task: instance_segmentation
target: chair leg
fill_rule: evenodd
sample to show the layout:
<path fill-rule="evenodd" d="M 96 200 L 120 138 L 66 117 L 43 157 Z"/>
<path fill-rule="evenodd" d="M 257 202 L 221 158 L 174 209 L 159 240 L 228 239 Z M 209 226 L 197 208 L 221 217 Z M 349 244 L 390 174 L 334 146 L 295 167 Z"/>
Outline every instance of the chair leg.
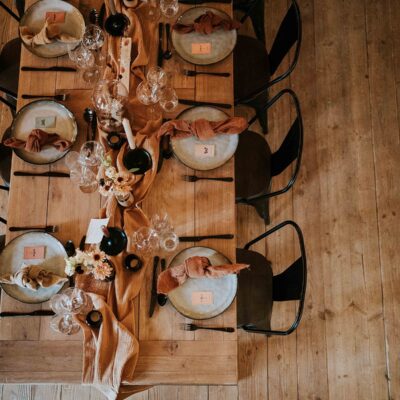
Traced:
<path fill-rule="evenodd" d="M 269 199 L 262 199 L 257 201 L 251 202 L 250 200 L 249 204 L 253 206 L 256 210 L 258 214 L 264 221 L 267 226 L 270 222 L 269 209 Z"/>
<path fill-rule="evenodd" d="M 265 34 L 264 15 L 264 0 L 259 0 L 252 11 L 250 15 L 254 30 L 257 38 L 264 43 L 266 42 Z"/>
<path fill-rule="evenodd" d="M 268 132 L 268 122 L 267 111 L 263 109 L 257 108 L 256 109 L 256 113 L 264 134 L 267 134 Z"/>

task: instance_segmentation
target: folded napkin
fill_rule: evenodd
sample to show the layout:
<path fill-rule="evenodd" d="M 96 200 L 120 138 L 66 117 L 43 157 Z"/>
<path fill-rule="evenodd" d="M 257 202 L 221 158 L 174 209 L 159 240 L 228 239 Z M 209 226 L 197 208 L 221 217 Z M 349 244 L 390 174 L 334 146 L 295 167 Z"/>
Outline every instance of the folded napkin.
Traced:
<path fill-rule="evenodd" d="M 194 23 L 188 24 L 177 23 L 173 26 L 173 30 L 183 34 L 190 33 L 194 31 L 201 34 L 210 34 L 217 30 L 231 30 L 240 28 L 240 22 L 230 19 L 225 19 L 217 15 L 210 11 L 205 12 L 207 13 L 201 15 L 195 19 Z"/>
<path fill-rule="evenodd" d="M 207 140 L 219 134 L 238 134 L 247 129 L 248 125 L 246 119 L 241 117 L 234 117 L 219 121 L 209 121 L 205 119 L 200 119 L 190 122 L 183 120 L 173 120 L 165 122 L 160 128 L 158 133 L 158 137 L 161 137 L 165 135 L 169 135 L 175 138 L 183 138 L 191 136 L 196 136 L 201 140 Z"/>
<path fill-rule="evenodd" d="M 219 278 L 229 274 L 237 273 L 241 270 L 250 267 L 246 264 L 230 264 L 215 266 L 211 265 L 210 260 L 205 257 L 196 256 L 186 259 L 184 263 L 167 269 L 159 275 L 157 285 L 157 293 L 167 294 L 172 290 L 185 283 L 188 277 L 193 278 L 209 277 L 210 278 Z"/>
<path fill-rule="evenodd" d="M 48 133 L 40 129 L 34 129 L 29 135 L 27 141 L 20 140 L 15 138 L 9 138 L 4 141 L 3 144 L 10 147 L 23 149 L 29 152 L 40 152 L 42 148 L 46 145 L 50 145 L 54 147 L 59 151 L 62 152 L 69 148 L 73 144 L 69 141 L 61 138 L 58 134 L 54 133 Z"/>
<path fill-rule="evenodd" d="M 42 287 L 45 288 L 55 285 L 67 282 L 69 278 L 64 278 L 44 269 L 44 268 L 39 265 L 24 265 L 21 269 L 14 274 L 7 274 L 0 277 L 0 283 L 14 284 L 35 291 Z"/>
<path fill-rule="evenodd" d="M 61 42 L 69 43 L 78 42 L 80 38 L 61 32 L 61 25 L 58 23 L 51 23 L 46 20 L 45 24 L 38 34 L 34 34 L 28 26 L 24 26 L 20 27 L 20 35 L 22 40 L 26 45 L 30 47 L 34 47 L 40 45 L 48 44 L 56 41 Z"/>

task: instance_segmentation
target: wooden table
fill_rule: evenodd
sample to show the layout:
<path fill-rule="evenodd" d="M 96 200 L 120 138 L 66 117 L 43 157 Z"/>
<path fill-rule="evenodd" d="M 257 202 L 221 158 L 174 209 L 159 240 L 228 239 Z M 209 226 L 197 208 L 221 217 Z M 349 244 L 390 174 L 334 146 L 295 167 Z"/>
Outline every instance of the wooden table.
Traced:
<path fill-rule="evenodd" d="M 138 334 L 140 342 L 140 355 L 135 374 L 135 384 L 236 384 L 238 378 L 237 355 L 237 334 L 207 331 L 187 332 L 179 329 L 179 324 L 187 321 L 169 304 L 162 308 L 157 308 L 152 318 L 148 318 L 149 297 L 152 271 L 149 267 L 136 303 Z M 49 328 L 50 317 L 26 317 L 22 318 L 5 318 L 0 321 L 0 382 L 5 383 L 80 383 L 82 370 L 82 337 L 80 333 L 70 337 L 55 333 Z M 196 235 L 226 233 L 236 233 L 234 184 L 202 181 L 192 183 L 184 182 L 181 175 L 194 173 L 175 159 L 165 161 L 142 208 L 149 216 L 163 208 L 170 214 L 178 235 Z M 97 217 L 101 202 L 100 194 L 84 194 L 66 178 L 12 177 L 9 201 L 8 226 L 55 224 L 59 228 L 55 236 L 64 243 L 71 238 L 77 244 L 86 230 L 90 218 Z M 86 125 L 82 116 L 84 108 L 90 106 L 91 88 L 75 73 L 45 72 L 20 72 L 18 108 L 29 102 L 21 99 L 21 94 L 53 94 L 63 90 L 71 94 L 65 104 L 75 115 L 79 130 L 78 140 L 73 150 L 77 150 L 85 140 Z M 231 56 L 217 65 L 195 68 L 201 70 L 232 72 L 231 79 L 201 75 L 195 78 L 179 75 L 174 78 L 174 85 L 178 90 L 178 96 L 204 101 L 233 103 L 233 65 Z M 50 60 L 38 58 L 22 48 L 21 65 L 46 66 L 71 64 L 67 56 Z M 40 308 L 49 309 L 49 304 L 30 305 L 21 303 L 1 292 L 1 311 L 29 311 Z M 21 170 L 41 172 L 51 170 L 66 171 L 63 159 L 47 167 L 30 165 L 13 155 L 12 171 Z M 231 260 L 235 260 L 236 240 L 209 240 L 200 243 L 222 252 Z M 205 322 L 209 324 L 231 326 L 236 326 L 236 303 L 220 316 Z M 234 176 L 234 163 L 233 159 L 217 170 L 196 174 L 211 176 Z M 231 13 L 231 5 L 219 4 L 214 6 Z M 194 245 L 189 243 L 181 243 L 178 250 Z M 7 232 L 7 241 L 19 234 Z M 177 114 L 185 108 L 180 105 Z M 183 63 L 188 69 L 193 66 Z M 180 6 L 183 11 L 188 6 Z"/>

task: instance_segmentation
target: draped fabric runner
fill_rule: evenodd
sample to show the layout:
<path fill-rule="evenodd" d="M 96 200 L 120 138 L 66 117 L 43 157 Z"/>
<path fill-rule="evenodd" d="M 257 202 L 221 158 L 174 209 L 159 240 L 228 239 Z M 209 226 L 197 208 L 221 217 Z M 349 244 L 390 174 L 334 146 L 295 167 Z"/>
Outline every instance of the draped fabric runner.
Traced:
<path fill-rule="evenodd" d="M 217 30 L 231 30 L 240 28 L 240 22 L 230 19 L 225 19 L 220 16 L 215 14 L 211 11 L 207 11 L 207 12 L 203 14 L 196 18 L 193 24 L 187 24 L 177 23 L 172 27 L 176 32 L 184 34 L 193 32 L 194 31 L 198 33 L 207 35 L 212 33 Z"/>
<path fill-rule="evenodd" d="M 29 47 L 34 47 L 39 45 L 48 44 L 56 41 L 68 43 L 75 43 L 79 41 L 79 38 L 65 33 L 61 33 L 61 25 L 57 23 L 50 23 L 46 20 L 45 24 L 38 34 L 36 34 L 31 31 L 29 27 L 25 26 L 20 27 L 20 33 L 22 41 Z"/>
<path fill-rule="evenodd" d="M 202 277 L 217 278 L 230 274 L 237 273 L 241 270 L 249 267 L 249 264 L 232 264 L 213 266 L 207 257 L 194 256 L 186 259 L 184 263 L 167 269 L 159 275 L 157 285 L 157 293 L 167 294 L 174 289 L 185 283 L 188 278 L 200 278 Z"/>
<path fill-rule="evenodd" d="M 111 400 L 123 398 L 148 387 L 133 387 L 121 386 L 122 383 L 133 384 L 133 376 L 139 353 L 139 343 L 135 336 L 135 313 L 133 301 L 139 293 L 147 266 L 151 260 L 144 259 L 144 266 L 139 272 L 131 272 L 123 268 L 124 257 L 133 250 L 129 240 L 127 250 L 111 258 L 116 270 L 116 279 L 105 288 L 103 282 L 91 282 L 89 276 L 80 276 L 75 285 L 90 292 L 94 305 L 103 315 L 103 322 L 99 330 L 91 329 L 81 320 L 81 326 L 84 332 L 83 383 L 94 385 Z M 144 67 L 154 62 L 150 57 L 150 52 L 156 54 L 157 36 L 157 23 L 146 20 L 144 5 L 140 1 L 136 8 L 127 8 L 117 3 L 117 12 L 122 12 L 129 18 L 130 24 L 125 35 L 132 38 L 132 55 L 130 83 L 130 98 L 127 109 L 137 146 L 145 148 L 152 155 L 153 167 L 143 175 L 134 176 L 132 187 L 135 204 L 128 208 L 121 208 L 114 197 L 109 197 L 105 206 L 100 212 L 100 217 L 110 217 L 109 226 L 123 228 L 129 239 L 138 227 L 150 225 L 148 219 L 139 206 L 147 194 L 156 175 L 159 153 L 159 140 L 157 136 L 162 120 L 146 120 L 145 108 L 135 97 L 136 87 L 144 78 Z M 105 73 L 105 78 L 113 78 L 119 74 L 119 56 L 121 39 L 108 36 L 108 68 Z M 119 171 L 127 171 L 122 162 L 124 153 L 128 149 L 126 144 L 119 150 L 111 150 L 107 153 L 112 157 L 113 163 Z M 104 146 L 108 148 L 106 140 L 103 136 L 101 140 Z"/>
<path fill-rule="evenodd" d="M 33 152 L 37 153 L 41 151 L 44 146 L 49 145 L 55 147 L 58 151 L 63 152 L 71 146 L 71 142 L 67 140 L 61 138 L 58 134 L 54 133 L 48 133 L 40 129 L 34 129 L 29 135 L 26 142 L 12 137 L 7 139 L 3 142 L 6 146 L 14 148 L 20 148 L 25 150 L 29 152 Z"/>
<path fill-rule="evenodd" d="M 222 121 L 209 121 L 205 119 L 200 119 L 190 122 L 183 120 L 174 120 L 164 123 L 161 127 L 158 133 L 158 137 L 161 137 L 165 135 L 169 135 L 175 138 L 184 138 L 190 136 L 196 136 L 201 140 L 206 140 L 211 138 L 218 134 L 238 134 L 247 129 L 248 125 L 246 119 L 241 117 L 232 117 Z"/>

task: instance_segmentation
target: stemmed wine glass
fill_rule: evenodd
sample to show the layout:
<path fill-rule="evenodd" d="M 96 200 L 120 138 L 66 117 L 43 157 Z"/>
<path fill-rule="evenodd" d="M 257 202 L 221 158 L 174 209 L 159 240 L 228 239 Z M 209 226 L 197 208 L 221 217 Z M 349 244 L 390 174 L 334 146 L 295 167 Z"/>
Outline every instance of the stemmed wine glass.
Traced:
<path fill-rule="evenodd" d="M 99 80 L 100 74 L 100 70 L 95 61 L 95 57 L 92 51 L 84 46 L 82 42 L 75 48 L 69 45 L 68 51 L 69 57 L 71 61 L 73 61 L 77 68 L 82 71 L 82 76 L 85 81 L 89 83 L 94 83 Z"/>
<path fill-rule="evenodd" d="M 177 14 L 179 10 L 179 5 L 178 0 L 160 0 L 160 9 L 163 15 L 168 18 L 172 18 L 177 15 Z"/>
<path fill-rule="evenodd" d="M 92 51 L 95 57 L 95 64 L 102 68 L 105 64 L 105 57 L 102 55 L 101 50 L 105 40 L 105 36 L 103 30 L 98 26 L 94 24 L 90 24 L 86 26 L 84 36 L 83 34 L 82 42 L 83 46 Z"/>
<path fill-rule="evenodd" d="M 143 104 L 151 107 L 148 107 L 149 115 L 150 119 L 156 119 L 159 115 L 157 112 L 155 105 L 159 100 L 157 87 L 152 86 L 147 82 L 142 81 L 138 86 L 136 90 L 136 94 L 139 101 Z"/>

